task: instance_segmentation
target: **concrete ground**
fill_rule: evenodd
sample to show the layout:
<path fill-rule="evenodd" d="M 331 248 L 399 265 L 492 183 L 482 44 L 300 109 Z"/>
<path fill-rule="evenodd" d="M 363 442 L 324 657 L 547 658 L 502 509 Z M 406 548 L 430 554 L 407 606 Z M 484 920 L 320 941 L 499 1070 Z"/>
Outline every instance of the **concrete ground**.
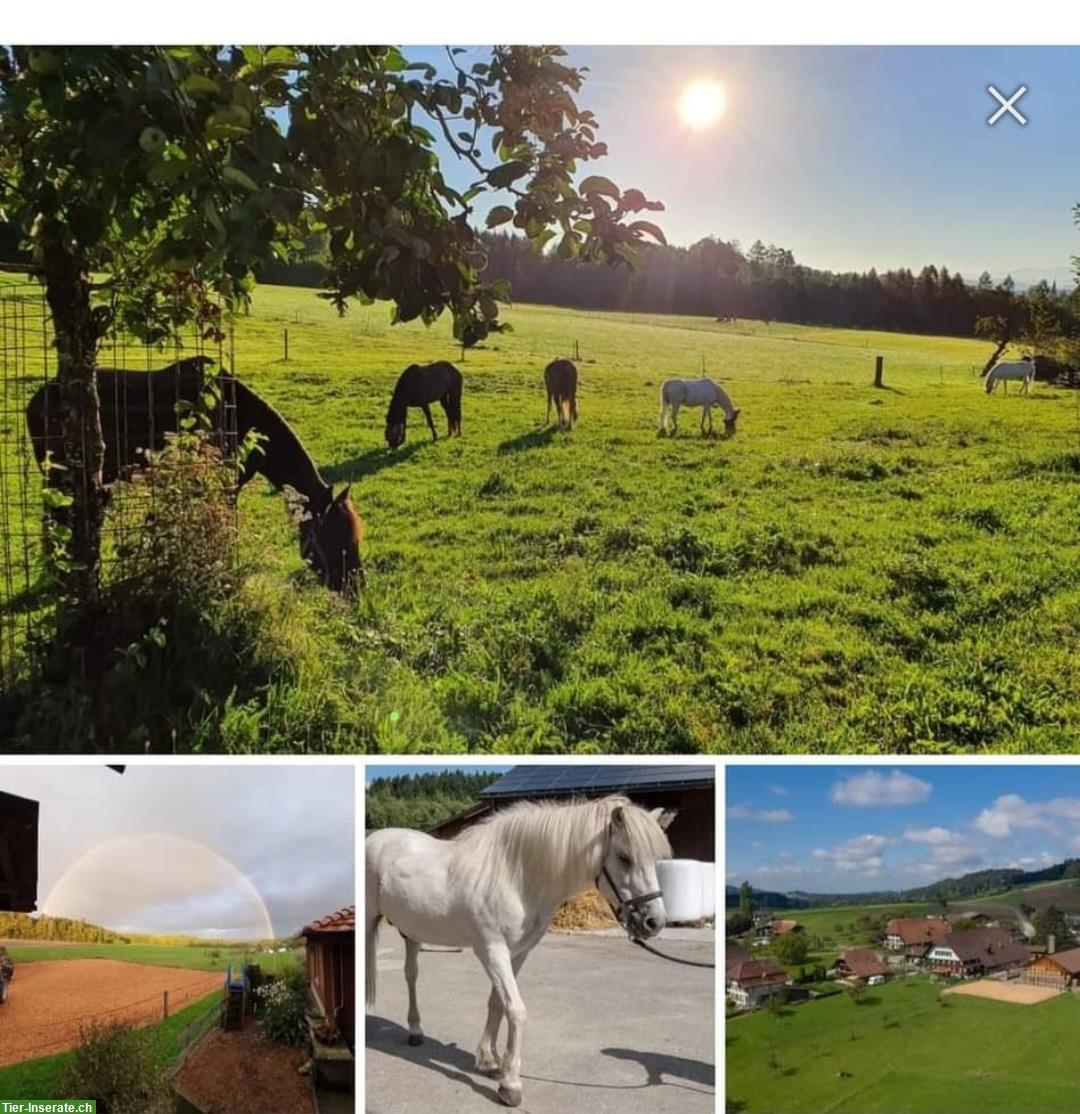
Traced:
<path fill-rule="evenodd" d="M 528 957 L 519 981 L 527 1012 L 522 1069 L 524 1114 L 711 1114 L 715 1108 L 714 1026 L 714 970 L 669 963 L 631 945 L 623 934 L 549 934 Z M 367 1017 L 366 1108 L 369 1114 L 459 1114 L 501 1108 L 493 1079 L 474 1070 L 474 1054 L 483 1026 L 490 983 L 472 952 L 426 951 L 421 953 L 418 992 L 425 1043 L 416 1049 L 407 1045 L 407 994 L 403 972 L 404 948 L 396 931 L 383 925 L 378 956 L 378 1001 Z M 668 929 L 652 944 L 667 954 L 699 962 L 714 962 L 714 933 L 709 929 Z M 504 1023 L 498 1044 L 501 1053 L 506 1032 Z"/>

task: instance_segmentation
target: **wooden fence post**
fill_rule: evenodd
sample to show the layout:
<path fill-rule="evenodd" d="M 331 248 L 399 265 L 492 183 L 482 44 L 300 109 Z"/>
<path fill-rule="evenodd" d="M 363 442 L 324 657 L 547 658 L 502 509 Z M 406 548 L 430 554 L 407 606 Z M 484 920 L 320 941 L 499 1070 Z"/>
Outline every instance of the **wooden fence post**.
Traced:
<path fill-rule="evenodd" d="M 284 330 L 284 362 L 289 362 L 289 332 L 286 327 Z"/>
<path fill-rule="evenodd" d="M 164 989 L 164 1006 L 163 1015 L 166 1020 L 169 1016 L 169 993 L 168 989 Z"/>
<path fill-rule="evenodd" d="M 879 355 L 875 361 L 875 370 L 874 385 L 877 389 L 883 387 L 883 377 L 884 357 Z"/>

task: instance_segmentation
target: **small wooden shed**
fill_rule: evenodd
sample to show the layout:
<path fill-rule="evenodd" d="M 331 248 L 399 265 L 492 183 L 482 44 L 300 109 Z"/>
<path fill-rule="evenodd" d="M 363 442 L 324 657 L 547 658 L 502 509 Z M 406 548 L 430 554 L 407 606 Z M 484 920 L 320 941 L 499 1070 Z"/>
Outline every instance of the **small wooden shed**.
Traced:
<path fill-rule="evenodd" d="M 38 860 L 38 830 L 39 808 L 38 802 L 0 791 L 0 911 L 29 913 L 35 911 L 37 904 Z"/>
<path fill-rule="evenodd" d="M 325 1016 L 337 1026 L 351 1049 L 355 1046 L 355 906 L 349 906 L 313 922 L 305 927 L 301 934 L 306 939 L 307 972 L 312 990 Z"/>

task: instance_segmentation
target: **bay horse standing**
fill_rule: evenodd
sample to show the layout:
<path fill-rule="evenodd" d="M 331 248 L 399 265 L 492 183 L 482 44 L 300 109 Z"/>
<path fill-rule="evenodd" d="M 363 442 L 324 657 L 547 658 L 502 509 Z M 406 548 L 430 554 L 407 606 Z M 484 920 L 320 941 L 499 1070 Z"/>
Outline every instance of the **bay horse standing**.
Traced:
<path fill-rule="evenodd" d="M 569 429 L 578 418 L 576 400 L 578 373 L 575 364 L 568 359 L 560 358 L 548 364 L 545 370 L 545 382 L 547 393 L 547 407 L 546 422 L 550 422 L 551 407 L 554 402 L 560 426 Z"/>
<path fill-rule="evenodd" d="M 669 379 L 662 384 L 659 436 L 667 435 L 667 419 L 670 414 L 672 437 L 677 433 L 677 419 L 679 410 L 682 406 L 703 408 L 701 423 L 701 436 L 710 436 L 713 432 L 711 410 L 714 405 L 720 407 L 724 413 L 724 437 L 732 437 L 736 431 L 736 422 L 741 411 L 735 407 L 727 393 L 719 384 L 705 378 L 696 380 Z"/>
<path fill-rule="evenodd" d="M 418 407 L 422 409 L 433 439 L 438 440 L 430 409 L 432 403 L 439 402 L 445 412 L 448 423 L 447 437 L 461 434 L 461 403 L 463 383 L 462 373 L 452 364 L 446 361 L 438 361 L 428 365 L 411 365 L 402 372 L 397 381 L 386 416 L 385 440 L 390 448 L 397 448 L 405 441 L 406 413 L 408 407 Z"/>
<path fill-rule="evenodd" d="M 385 917 L 404 938 L 410 1045 L 420 1045 L 423 1040 L 416 990 L 420 944 L 472 949 L 491 982 L 487 1018 L 477 1052 L 477 1069 L 497 1077 L 499 1100 L 514 1107 L 522 1102 L 521 1057 L 526 1011 L 516 979 L 526 958 L 543 937 L 560 903 L 592 887 L 599 889 L 632 940 L 655 937 L 665 925 L 666 915 L 656 873 L 656 860 L 672 856 L 665 829 L 676 813 L 644 810 L 620 795 L 573 803 L 518 802 L 446 841 L 408 829 L 382 829 L 366 838 L 366 996 L 369 1007 L 375 1003 L 377 983 L 377 932 Z M 496 1058 L 496 1040 L 503 1017 L 508 1021 L 507 1042 L 501 1060 Z"/>
<path fill-rule="evenodd" d="M 223 369 L 216 377 L 217 396 L 209 415 L 215 428 L 232 430 L 234 414 L 237 445 L 253 430 L 262 436 L 261 443 L 246 456 L 238 476 L 239 488 L 260 473 L 278 490 L 291 486 L 304 500 L 304 514 L 299 526 L 301 556 L 331 590 L 353 593 L 363 581 L 359 548 L 363 525 L 350 499 L 348 485 L 335 495 L 299 438 L 284 418 L 252 389 Z M 166 435 L 179 429 L 178 409 L 195 407 L 203 398 L 214 359 L 196 355 L 151 372 L 103 368 L 96 371 L 104 446 L 103 484 L 109 485 L 147 466 L 145 449 L 157 451 L 165 447 Z M 54 379 L 38 389 L 27 403 L 26 418 L 34 453 L 49 486 L 56 483 L 54 466 L 69 463 L 63 435 L 63 407 L 60 383 Z"/>
<path fill-rule="evenodd" d="M 999 383 L 1003 384 L 1005 394 L 1008 395 L 1008 381 L 1022 381 L 1020 394 L 1028 394 L 1030 390 L 1030 385 L 1035 376 L 1035 362 L 1033 356 L 1026 355 L 1016 362 L 999 362 L 994 364 L 987 374 L 984 382 L 986 394 L 994 394 Z"/>

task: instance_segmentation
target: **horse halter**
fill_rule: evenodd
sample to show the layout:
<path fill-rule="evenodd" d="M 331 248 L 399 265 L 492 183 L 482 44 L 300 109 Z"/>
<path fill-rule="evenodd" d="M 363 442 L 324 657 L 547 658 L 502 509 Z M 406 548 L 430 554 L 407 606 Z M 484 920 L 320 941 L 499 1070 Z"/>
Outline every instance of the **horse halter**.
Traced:
<path fill-rule="evenodd" d="M 606 853 L 605 859 L 595 880 L 596 889 L 603 895 L 616 919 L 625 927 L 630 914 L 634 913 L 639 907 L 662 897 L 661 891 L 650 892 L 624 899 L 606 867 Z M 613 902 L 602 890 L 599 885 L 601 877 L 606 881 L 617 902 Z"/>

